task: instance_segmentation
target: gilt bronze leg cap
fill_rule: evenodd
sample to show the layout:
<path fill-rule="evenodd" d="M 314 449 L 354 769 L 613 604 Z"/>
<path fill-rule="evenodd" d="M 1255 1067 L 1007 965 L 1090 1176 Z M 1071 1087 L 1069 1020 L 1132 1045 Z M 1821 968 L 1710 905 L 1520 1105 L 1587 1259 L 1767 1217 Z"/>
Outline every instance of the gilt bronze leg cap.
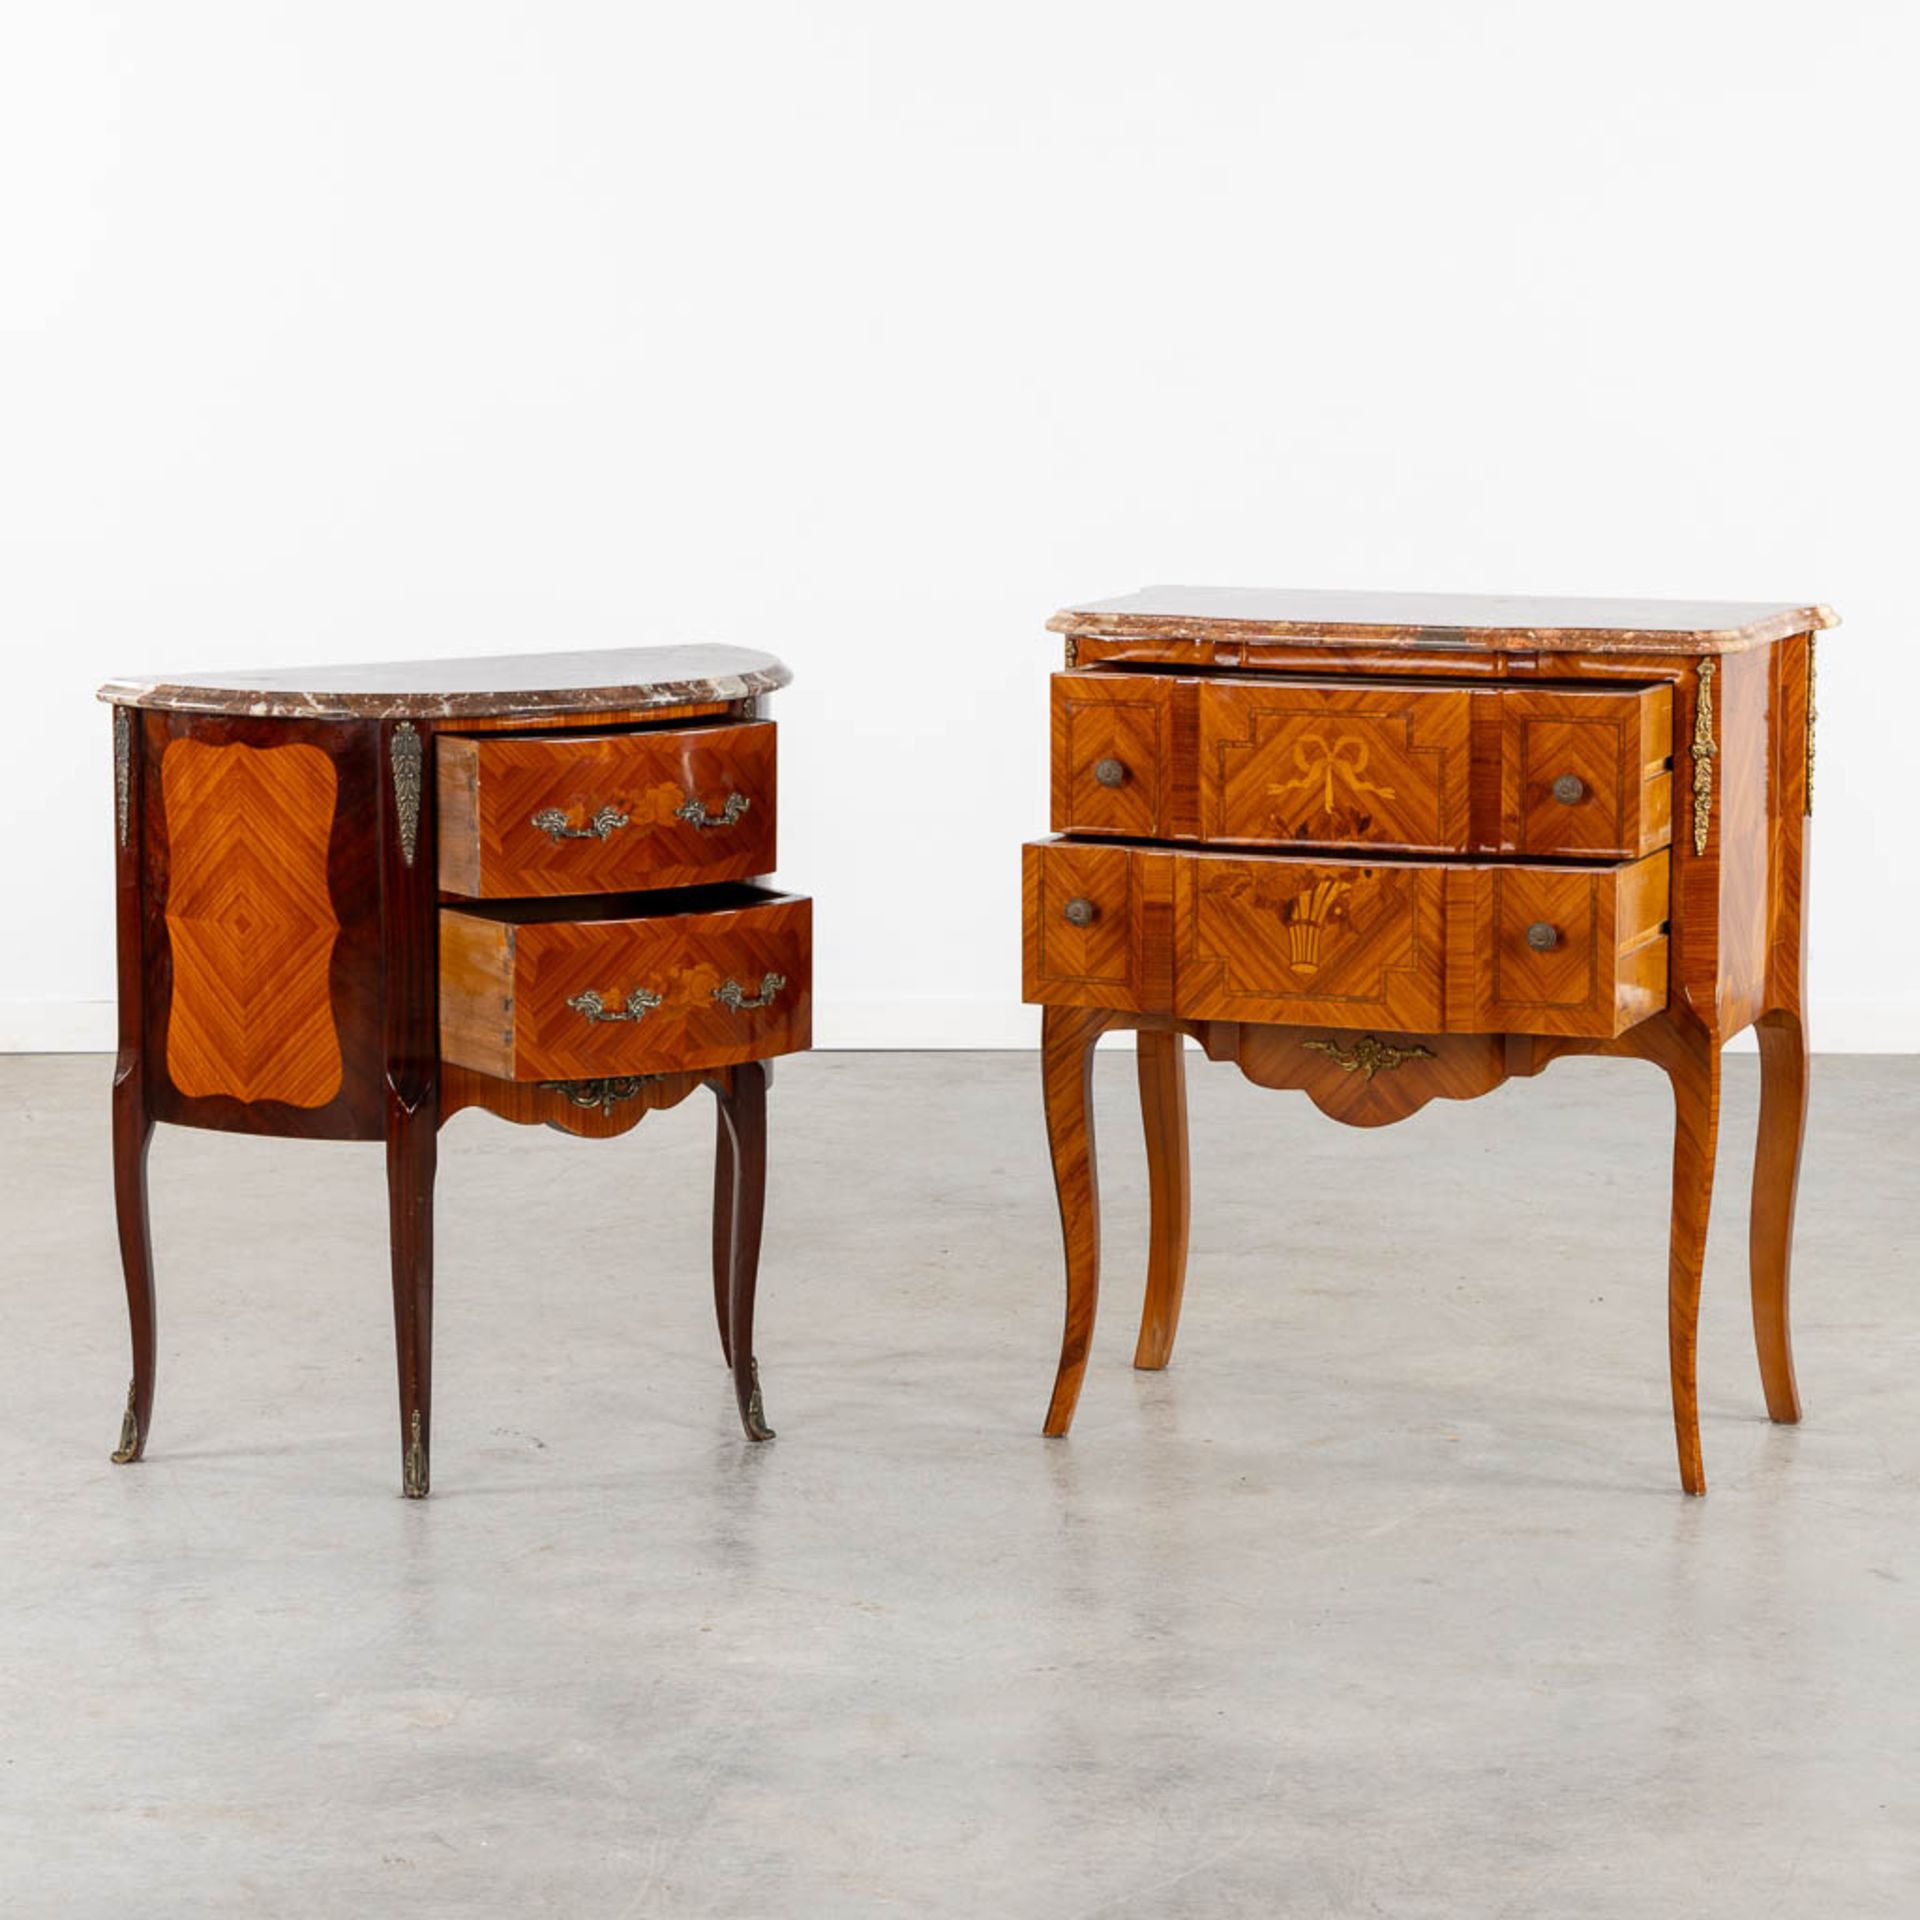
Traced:
<path fill-rule="evenodd" d="M 743 1416 L 743 1423 L 748 1438 L 756 1443 L 776 1438 L 775 1431 L 766 1422 L 756 1359 L 750 1362 L 752 1385 Z"/>
<path fill-rule="evenodd" d="M 129 1464 L 138 1461 L 141 1455 L 141 1438 L 136 1409 L 136 1384 L 130 1382 L 118 1445 L 110 1457 L 115 1464 Z"/>
<path fill-rule="evenodd" d="M 408 1499 L 424 1499 L 429 1493 L 428 1459 L 422 1436 L 421 1414 L 415 1409 L 410 1420 L 410 1437 L 403 1461 L 403 1493 Z"/>

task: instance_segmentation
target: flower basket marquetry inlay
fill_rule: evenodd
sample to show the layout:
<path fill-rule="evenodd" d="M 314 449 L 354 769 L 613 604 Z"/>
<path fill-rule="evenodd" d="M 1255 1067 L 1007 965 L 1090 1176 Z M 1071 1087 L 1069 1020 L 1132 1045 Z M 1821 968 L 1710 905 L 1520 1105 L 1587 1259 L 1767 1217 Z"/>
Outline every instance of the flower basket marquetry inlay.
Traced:
<path fill-rule="evenodd" d="M 1306 892 L 1285 903 L 1280 913 L 1287 930 L 1289 958 L 1295 970 L 1305 976 L 1312 976 L 1319 968 L 1323 929 L 1338 918 L 1339 905 L 1352 891 L 1352 884 L 1342 879 L 1325 879 Z"/>

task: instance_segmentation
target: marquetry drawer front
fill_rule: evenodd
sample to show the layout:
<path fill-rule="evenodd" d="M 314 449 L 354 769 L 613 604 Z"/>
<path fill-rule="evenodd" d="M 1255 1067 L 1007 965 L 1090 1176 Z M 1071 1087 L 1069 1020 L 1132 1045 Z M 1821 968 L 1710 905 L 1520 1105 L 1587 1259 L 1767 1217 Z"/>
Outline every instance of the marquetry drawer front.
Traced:
<path fill-rule="evenodd" d="M 1176 805 L 1169 789 L 1177 765 L 1192 757 L 1175 751 L 1171 728 L 1176 708 L 1189 720 L 1191 704 L 1179 681 L 1152 675 L 1069 673 L 1053 676 L 1051 733 L 1052 823 L 1057 832 L 1105 833 L 1147 838 L 1180 836 L 1179 821 L 1191 811 L 1191 769 L 1187 775 L 1186 805 Z"/>
<path fill-rule="evenodd" d="M 1047 842 L 1027 845 L 1023 854 L 1026 999 L 1130 1010 L 1165 1009 L 1171 987 L 1166 900 L 1160 903 L 1160 979 L 1150 980 L 1143 960 L 1148 912 L 1136 881 L 1162 871 L 1125 848 Z"/>
<path fill-rule="evenodd" d="M 1174 872 L 1176 961 L 1175 1011 L 1193 1017 L 1273 1022 L 1317 1022 L 1440 1031 L 1446 1029 L 1446 868 L 1411 864 L 1316 864 L 1281 859 L 1201 857 L 1178 861 Z"/>
<path fill-rule="evenodd" d="M 1460 686 L 1375 678 L 1196 677 L 1088 672 L 1057 675 L 1053 684 L 1053 823 L 1057 831 L 1233 844 L 1448 853 L 1515 853 L 1633 858 L 1668 843 L 1672 691 L 1665 685 Z"/>
<path fill-rule="evenodd" d="M 1459 688 L 1431 689 L 1364 682 L 1349 684 L 1208 682 L 1199 691 L 1202 836 L 1211 841 L 1278 842 L 1452 850 L 1470 847 L 1470 694 Z"/>
<path fill-rule="evenodd" d="M 771 871 L 775 862 L 775 726 L 769 721 L 730 725 L 554 735 L 441 736 L 436 743 L 440 887 L 476 899 L 591 893 L 745 879 Z"/>
<path fill-rule="evenodd" d="M 1670 844 L 1672 688 L 1665 685 L 1626 689 L 1537 686 L 1502 691 L 1501 809 L 1504 841 L 1522 853 L 1632 858 Z"/>
<path fill-rule="evenodd" d="M 440 1012 L 442 1056 L 457 1065 L 514 1080 L 574 1080 L 730 1065 L 804 1049 L 810 1044 L 810 900 L 733 885 L 585 903 L 524 902 L 490 908 L 441 909 Z"/>
<path fill-rule="evenodd" d="M 1027 999 L 1173 1013 L 1186 1018 L 1426 1032 L 1508 1032 L 1612 1037 L 1666 1003 L 1668 856 L 1663 852 L 1616 865 L 1447 863 L 1187 853 L 1043 843 L 1027 848 Z"/>

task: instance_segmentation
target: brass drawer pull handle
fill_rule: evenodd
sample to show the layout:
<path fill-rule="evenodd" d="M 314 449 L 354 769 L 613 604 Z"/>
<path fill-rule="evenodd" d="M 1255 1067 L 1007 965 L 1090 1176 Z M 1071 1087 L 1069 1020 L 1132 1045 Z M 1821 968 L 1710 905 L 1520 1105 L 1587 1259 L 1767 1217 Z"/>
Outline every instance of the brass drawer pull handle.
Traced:
<path fill-rule="evenodd" d="M 751 804 L 749 797 L 736 791 L 728 795 L 720 814 L 710 814 L 697 796 L 690 799 L 676 809 L 674 817 L 687 821 L 697 828 L 706 829 L 733 826 L 748 811 Z"/>
<path fill-rule="evenodd" d="M 594 839 L 604 841 L 614 832 L 631 824 L 629 816 L 610 804 L 599 809 L 587 826 L 580 828 L 569 826 L 567 813 L 559 808 L 546 808 L 531 816 L 529 825 L 548 834 L 556 844 L 565 839 Z"/>
<path fill-rule="evenodd" d="M 1095 780 L 1104 787 L 1117 788 L 1125 782 L 1129 771 L 1125 763 L 1116 758 L 1104 758 L 1097 762 L 1093 770 Z"/>
<path fill-rule="evenodd" d="M 1073 897 L 1066 902 L 1063 911 L 1064 918 L 1071 925 L 1082 928 L 1089 926 L 1097 918 L 1098 910 L 1092 901 L 1084 897 Z"/>
<path fill-rule="evenodd" d="M 1560 933 L 1552 924 L 1542 921 L 1530 925 L 1526 933 L 1526 942 L 1530 949 L 1544 953 L 1554 949 L 1560 944 Z"/>
<path fill-rule="evenodd" d="M 623 1008 L 609 1008 L 598 991 L 589 990 L 569 999 L 565 1004 L 593 1024 L 643 1020 L 649 1011 L 663 1004 L 662 997 L 643 988 L 635 988 L 626 996 Z"/>
<path fill-rule="evenodd" d="M 1583 781 L 1577 775 L 1563 774 L 1553 781 L 1551 791 L 1556 801 L 1569 806 L 1576 804 L 1585 797 L 1586 789 Z"/>
<path fill-rule="evenodd" d="M 715 1001 L 735 1011 L 752 1010 L 771 1006 L 787 983 L 785 976 L 772 972 L 762 975 L 757 995 L 749 997 L 737 981 L 730 978 L 714 989 L 712 996 Z"/>

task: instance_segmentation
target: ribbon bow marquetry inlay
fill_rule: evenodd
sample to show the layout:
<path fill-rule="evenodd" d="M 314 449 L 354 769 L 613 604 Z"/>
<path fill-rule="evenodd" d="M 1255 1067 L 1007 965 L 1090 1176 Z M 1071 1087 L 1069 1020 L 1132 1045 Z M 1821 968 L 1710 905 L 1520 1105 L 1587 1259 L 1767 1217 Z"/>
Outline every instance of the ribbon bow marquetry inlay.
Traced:
<path fill-rule="evenodd" d="M 1276 797 L 1321 783 L 1323 794 L 1323 810 L 1330 815 L 1336 810 L 1336 782 L 1344 778 L 1356 795 L 1371 794 L 1389 800 L 1396 798 L 1394 789 L 1371 782 L 1364 777 L 1371 755 L 1369 744 L 1355 735 L 1342 735 L 1330 743 L 1321 738 L 1297 742 L 1292 752 L 1298 778 L 1268 786 L 1268 795 Z"/>

